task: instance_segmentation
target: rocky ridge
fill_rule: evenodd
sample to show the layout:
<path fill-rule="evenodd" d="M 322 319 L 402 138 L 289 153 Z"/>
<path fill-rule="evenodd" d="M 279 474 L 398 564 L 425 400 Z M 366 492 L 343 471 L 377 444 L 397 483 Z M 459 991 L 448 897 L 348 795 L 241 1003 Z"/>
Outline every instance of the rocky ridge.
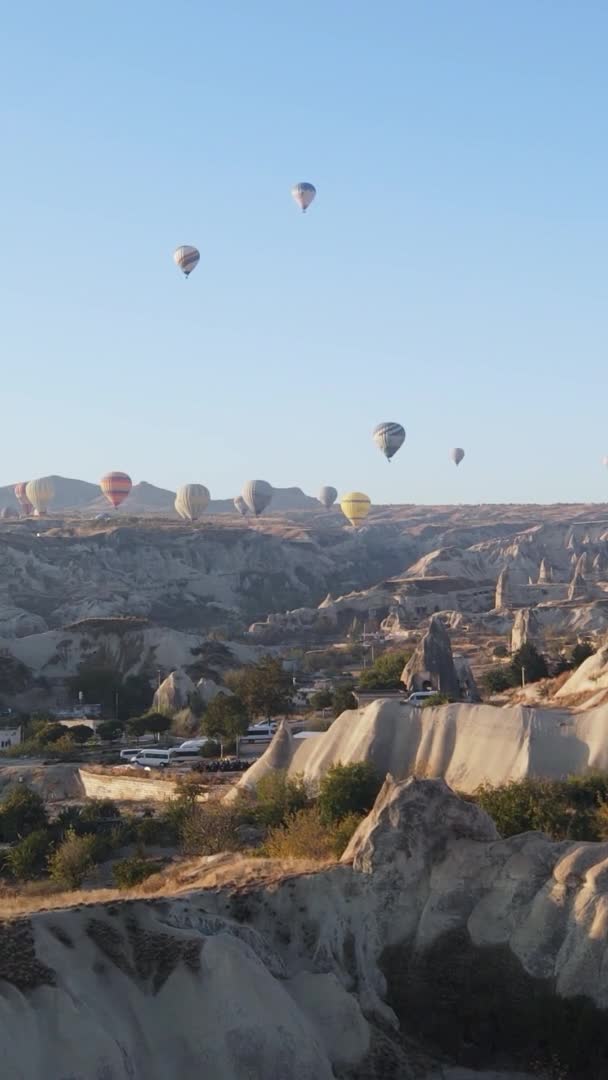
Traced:
<path fill-rule="evenodd" d="M 0 927 L 0 1053 L 13 1080 L 63 1079 L 164 1080 L 168 1075 L 215 1080 L 267 1080 L 268 1076 L 288 1076 L 295 1080 L 409 1080 L 468 1076 L 466 1069 L 500 1069 L 505 1080 L 559 1060 L 562 1077 L 601 1080 L 608 1062 L 605 1014 L 608 998 L 606 867 L 608 844 L 556 844 L 536 832 L 501 841 L 491 820 L 474 805 L 460 800 L 442 780 L 394 782 L 389 776 L 372 811 L 355 834 L 340 864 L 312 873 L 293 873 L 234 887 L 226 876 L 210 888 L 190 888 L 182 895 L 95 904 L 18 919 Z"/>

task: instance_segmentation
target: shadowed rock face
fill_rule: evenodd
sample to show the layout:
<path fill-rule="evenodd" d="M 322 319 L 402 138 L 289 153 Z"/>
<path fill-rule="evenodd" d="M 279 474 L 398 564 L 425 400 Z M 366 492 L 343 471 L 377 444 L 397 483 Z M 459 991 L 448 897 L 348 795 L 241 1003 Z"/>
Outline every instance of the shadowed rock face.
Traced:
<path fill-rule="evenodd" d="M 265 1080 L 273 1076 L 301 1080 L 465 1079 L 467 1068 L 502 1069 L 509 1078 L 523 1073 L 577 1080 L 605 1080 L 608 1067 L 608 945 L 608 844 L 555 844 L 536 832 L 500 841 L 489 817 L 475 806 L 459 799 L 444 782 L 388 779 L 337 867 L 234 888 L 222 885 L 167 898 L 94 905 L 44 913 L 6 925 L 0 936 L 0 1051 L 7 1076 L 19 1080 L 111 1077 L 115 1080 L 200 1080 Z M 560 1072 L 544 1072 L 559 1061 Z"/>
<path fill-rule="evenodd" d="M 460 688 L 454 663 L 449 635 L 440 619 L 431 617 L 428 630 L 417 647 L 404 669 L 401 678 L 404 685 L 412 690 L 423 690 L 428 684 L 439 693 L 455 698 L 460 697 Z"/>

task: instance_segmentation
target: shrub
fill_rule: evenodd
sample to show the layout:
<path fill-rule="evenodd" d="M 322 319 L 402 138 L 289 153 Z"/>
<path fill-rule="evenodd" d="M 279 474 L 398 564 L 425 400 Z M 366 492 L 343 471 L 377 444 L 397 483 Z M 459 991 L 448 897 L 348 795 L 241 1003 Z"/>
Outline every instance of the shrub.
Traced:
<path fill-rule="evenodd" d="M 243 813 L 234 806 L 216 803 L 198 804 L 192 807 L 184 817 L 180 830 L 182 851 L 186 854 L 211 855 L 239 848 L 237 829 L 243 822 Z"/>
<path fill-rule="evenodd" d="M 263 848 L 263 853 L 270 857 L 321 860 L 337 858 L 341 855 L 361 820 L 359 815 L 350 814 L 344 817 L 341 822 L 328 822 L 324 820 L 318 807 L 314 806 L 289 814 L 284 824 L 271 828 Z"/>
<path fill-rule="evenodd" d="M 84 744 L 93 738 L 94 732 L 90 726 L 83 724 L 77 724 L 79 725 L 74 725 L 68 729 L 67 733 L 71 740 L 78 745 Z"/>
<path fill-rule="evenodd" d="M 522 670 L 526 683 L 532 683 L 548 677 L 549 673 L 545 658 L 538 651 L 532 643 L 527 642 L 518 649 L 513 655 L 510 667 L 512 685 L 520 685 L 522 681 Z"/>
<path fill-rule="evenodd" d="M 89 824 L 95 824 L 102 821 L 115 820 L 121 817 L 120 811 L 118 805 L 111 799 L 107 798 L 105 799 L 91 799 L 80 809 L 80 817 L 83 822 Z"/>
<path fill-rule="evenodd" d="M 508 648 L 506 644 L 502 643 L 497 643 L 493 649 L 493 656 L 498 659 L 506 658 L 508 655 Z"/>
<path fill-rule="evenodd" d="M 111 870 L 115 884 L 120 889 L 127 889 L 137 885 L 153 874 L 158 872 L 162 867 L 162 862 L 144 858 L 138 854 L 116 862 Z"/>
<path fill-rule="evenodd" d="M 450 699 L 447 695 L 439 693 L 435 693 L 424 699 L 421 703 L 421 708 L 434 707 L 449 703 Z"/>
<path fill-rule="evenodd" d="M 15 879 L 19 882 L 25 882 L 40 875 L 45 869 L 51 845 L 51 834 L 46 830 L 41 829 L 31 833 L 12 847 L 5 855 L 5 865 Z"/>
<path fill-rule="evenodd" d="M 61 843 L 49 858 L 48 863 L 50 877 L 57 884 L 67 889 L 75 889 L 80 887 L 84 879 L 92 870 L 94 866 L 94 858 L 95 838 L 91 836 L 78 836 L 74 830 L 70 829 Z"/>
<path fill-rule="evenodd" d="M 333 710 L 333 714 L 336 718 L 341 715 L 344 711 L 356 710 L 358 707 L 356 699 L 350 688 L 345 686 L 335 690 L 332 696 Z"/>
<path fill-rule="evenodd" d="M 579 667 L 583 662 L 595 653 L 595 650 L 592 644 L 588 641 L 578 642 L 573 649 L 571 654 L 572 666 L 575 668 Z"/>
<path fill-rule="evenodd" d="M 190 805 L 195 804 L 199 798 L 208 789 L 208 783 L 199 772 L 195 772 L 179 777 L 176 783 L 176 794 L 178 798 Z"/>
<path fill-rule="evenodd" d="M 114 720 L 108 720 L 98 725 L 96 729 L 96 734 L 101 741 L 106 742 L 110 742 L 119 739 L 122 735 L 124 731 L 124 723 Z"/>
<path fill-rule="evenodd" d="M 370 668 L 363 671 L 359 679 L 359 686 L 363 689 L 376 689 L 389 690 L 402 688 L 401 675 L 405 666 L 411 657 L 411 652 L 389 652 L 379 657 Z"/>
<path fill-rule="evenodd" d="M 0 802 L 0 838 L 5 842 L 11 842 L 24 837 L 35 831 L 45 829 L 48 825 L 48 818 L 43 801 L 40 795 L 25 786 L 20 786 L 9 791 Z"/>
<path fill-rule="evenodd" d="M 482 675 L 481 682 L 485 690 L 489 694 L 501 693 L 512 687 L 513 683 L 509 670 L 501 667 L 497 667 L 489 670 Z"/>
<path fill-rule="evenodd" d="M 366 814 L 371 810 L 382 784 L 382 780 L 373 765 L 367 761 L 347 765 L 337 764 L 331 767 L 322 779 L 319 791 L 318 806 L 321 817 L 325 822 L 338 821 L 350 814 Z"/>
<path fill-rule="evenodd" d="M 531 830 L 540 830 L 557 840 L 593 841 L 603 839 L 608 822 L 604 804 L 608 797 L 608 775 L 591 775 L 562 781 L 553 781 L 529 779 L 511 782 L 494 788 L 486 784 L 479 786 L 473 798 L 493 819 L 500 834 L 505 837 Z"/>
<path fill-rule="evenodd" d="M 200 752 L 202 757 L 206 759 L 219 757 L 221 750 L 220 744 L 214 740 L 210 740 L 202 745 Z"/>
<path fill-rule="evenodd" d="M 254 812 L 256 821 L 263 826 L 278 826 L 290 815 L 307 806 L 310 800 L 305 784 L 301 777 L 288 778 L 286 771 L 274 771 L 269 773 L 261 779 L 256 788 L 256 802 Z"/>

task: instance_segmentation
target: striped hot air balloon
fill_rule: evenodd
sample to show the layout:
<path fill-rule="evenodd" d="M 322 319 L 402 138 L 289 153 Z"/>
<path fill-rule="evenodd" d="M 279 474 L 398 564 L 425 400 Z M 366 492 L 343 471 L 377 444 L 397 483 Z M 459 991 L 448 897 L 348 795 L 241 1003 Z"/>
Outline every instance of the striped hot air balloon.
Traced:
<path fill-rule="evenodd" d="M 455 447 L 450 450 L 450 459 L 458 466 L 464 458 L 465 454 L 465 450 L 459 447 Z"/>
<path fill-rule="evenodd" d="M 130 493 L 132 488 L 132 482 L 130 477 L 126 473 L 118 471 L 113 471 L 103 476 L 100 482 L 100 488 L 102 493 L 115 509 L 124 502 Z"/>
<path fill-rule="evenodd" d="M 351 492 L 341 497 L 340 506 L 342 512 L 352 525 L 356 528 L 363 524 L 369 513 L 371 505 L 371 501 L 366 494 L 359 492 Z"/>
<path fill-rule="evenodd" d="M 310 182 L 301 182 L 294 185 L 291 190 L 292 196 L 304 214 L 316 196 L 316 188 Z"/>
<path fill-rule="evenodd" d="M 235 507 L 238 512 L 241 516 L 246 517 L 249 512 L 248 506 L 241 495 L 238 495 L 233 501 Z"/>
<path fill-rule="evenodd" d="M 209 490 L 203 485 L 195 483 L 182 486 L 177 491 L 174 505 L 177 512 L 182 518 L 190 521 L 194 521 L 202 515 L 209 504 L 210 498 Z"/>
<path fill-rule="evenodd" d="M 272 487 L 268 482 L 261 480 L 254 480 L 246 483 L 241 493 L 241 495 L 248 509 L 257 517 L 265 510 L 272 500 L 273 491 Z"/>
<path fill-rule="evenodd" d="M 326 509 L 330 509 L 331 507 L 336 501 L 338 492 L 333 486 L 323 486 L 319 493 L 318 500 Z"/>
<path fill-rule="evenodd" d="M 14 489 L 14 493 L 21 510 L 23 516 L 28 516 L 33 512 L 33 507 L 26 495 L 27 482 L 20 482 L 15 485 Z"/>
<path fill-rule="evenodd" d="M 196 247 L 188 245 L 182 245 L 175 250 L 173 257 L 174 261 L 178 267 L 184 274 L 186 279 L 196 267 L 200 259 L 200 253 Z"/>
<path fill-rule="evenodd" d="M 402 445 L 406 436 L 405 430 L 401 424 L 393 422 L 385 422 L 376 426 L 372 434 L 373 440 L 377 447 L 382 451 L 389 462 Z"/>
<path fill-rule="evenodd" d="M 54 497 L 55 491 L 53 480 L 49 477 L 44 477 L 29 481 L 26 485 L 26 497 L 33 508 L 36 516 L 44 516 L 50 503 Z"/>

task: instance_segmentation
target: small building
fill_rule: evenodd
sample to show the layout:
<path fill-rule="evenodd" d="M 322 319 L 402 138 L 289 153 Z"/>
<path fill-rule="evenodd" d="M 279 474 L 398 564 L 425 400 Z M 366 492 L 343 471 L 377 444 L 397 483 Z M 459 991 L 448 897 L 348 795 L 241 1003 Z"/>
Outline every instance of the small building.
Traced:
<path fill-rule="evenodd" d="M 18 745 L 22 742 L 22 729 L 20 725 L 13 727 L 4 727 L 0 728 L 0 751 L 3 751 Z"/>

